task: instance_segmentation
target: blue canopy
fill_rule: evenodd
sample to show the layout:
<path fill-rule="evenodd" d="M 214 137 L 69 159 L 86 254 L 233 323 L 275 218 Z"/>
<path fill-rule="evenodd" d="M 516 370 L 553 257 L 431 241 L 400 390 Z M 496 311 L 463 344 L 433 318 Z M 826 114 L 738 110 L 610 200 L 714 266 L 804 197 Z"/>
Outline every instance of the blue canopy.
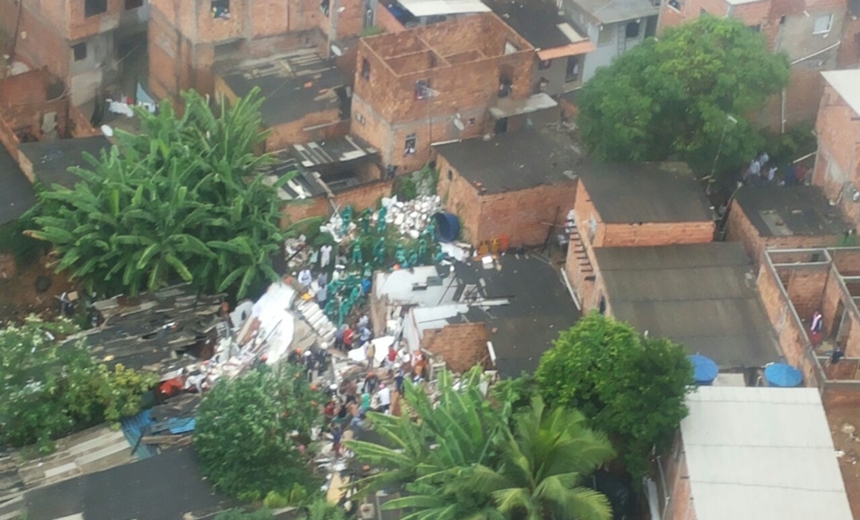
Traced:
<path fill-rule="evenodd" d="M 690 355 L 689 359 L 694 368 L 694 379 L 696 384 L 703 385 L 710 385 L 717 376 L 719 372 L 719 369 L 716 363 L 708 357 L 697 354 L 695 355 Z"/>
<path fill-rule="evenodd" d="M 773 363 L 765 367 L 764 374 L 766 380 L 769 386 L 780 387 L 797 387 L 802 383 L 803 377 L 802 373 L 793 366 L 783 363 Z"/>

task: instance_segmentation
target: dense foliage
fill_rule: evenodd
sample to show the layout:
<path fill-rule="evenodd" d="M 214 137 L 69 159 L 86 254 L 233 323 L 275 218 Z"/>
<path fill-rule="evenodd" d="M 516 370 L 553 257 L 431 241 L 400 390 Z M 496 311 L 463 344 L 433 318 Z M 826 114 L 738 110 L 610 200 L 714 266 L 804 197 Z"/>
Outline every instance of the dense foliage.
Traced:
<path fill-rule="evenodd" d="M 553 348 L 544 353 L 535 376 L 542 396 L 551 406 L 570 406 L 581 410 L 590 420 L 593 427 L 605 432 L 617 441 L 627 469 L 636 476 L 645 472 L 651 448 L 668 440 L 686 414 L 685 396 L 693 380 L 693 369 L 682 347 L 667 340 L 642 337 L 631 327 L 594 312 L 580 320 L 573 328 L 561 333 Z"/>
<path fill-rule="evenodd" d="M 142 403 L 142 395 L 157 382 L 157 377 L 118 365 L 111 370 L 96 361 L 82 344 L 73 342 L 61 343 L 60 338 L 76 331 L 76 327 L 69 321 L 44 322 L 32 315 L 21 326 L 11 325 L 0 331 L 0 403 L 0 446 L 22 446 L 35 443 L 40 452 L 45 453 L 53 449 L 52 440 L 84 428 L 107 421 L 116 423 L 122 417 L 139 413 Z"/>
<path fill-rule="evenodd" d="M 562 407 L 550 412 L 539 399 L 512 419 L 509 405 L 494 406 L 482 395 L 480 370 L 475 369 L 456 384 L 445 371 L 439 377 L 440 402 L 435 406 L 421 389 L 407 383 L 403 402 L 407 412 L 399 417 L 368 413 L 374 429 L 384 440 L 384 446 L 355 440 L 348 443 L 360 462 L 371 464 L 382 471 L 357 482 L 363 493 L 403 486 L 408 493 L 405 497 L 388 501 L 382 508 L 408 510 L 404 520 L 496 520 L 537 520 L 563 518 L 606 520 L 611 517 L 609 504 L 602 494 L 580 487 L 583 478 L 612 457 L 612 448 L 605 437 L 586 428 L 582 414 Z M 419 422 L 412 420 L 412 414 L 420 418 Z"/>
<path fill-rule="evenodd" d="M 715 159 L 717 172 L 738 168 L 760 153 L 763 140 L 745 118 L 763 107 L 768 97 L 787 85 L 789 73 L 788 59 L 783 54 L 770 54 L 762 36 L 733 18 L 717 18 L 705 15 L 693 22 L 669 29 L 658 39 L 649 39 L 614 60 L 612 65 L 599 70 L 580 92 L 578 121 L 583 141 L 594 155 L 605 160 L 622 161 L 664 160 L 672 156 L 680 157 L 701 173 L 711 173 Z"/>
<path fill-rule="evenodd" d="M 246 501 L 261 500 L 272 491 L 288 496 L 296 483 L 312 487 L 309 462 L 301 446 L 308 445 L 311 428 L 319 418 L 318 393 L 312 389 L 298 366 L 290 364 L 273 369 L 265 366 L 258 368 L 239 378 L 221 381 L 204 398 L 198 410 L 194 442 L 202 470 L 220 491 Z"/>
<path fill-rule="evenodd" d="M 90 289 L 104 294 L 133 293 L 183 279 L 206 292 L 229 290 L 241 297 L 276 277 L 271 258 L 281 251 L 283 238 L 279 228 L 280 202 L 275 188 L 265 184 L 257 169 L 271 161 L 269 155 L 256 156 L 255 151 L 264 141 L 266 135 L 260 132 L 262 97 L 255 91 L 232 104 L 221 103 L 214 112 L 207 99 L 192 91 L 184 94 L 185 108 L 181 116 L 165 101 L 156 116 L 140 110 L 141 130 L 138 135 L 117 131 L 118 146 L 96 158 L 88 156 L 91 167 L 73 169 L 80 180 L 72 190 L 57 186 L 40 194 L 41 210 L 35 220 L 39 228 L 32 236 L 51 242 L 59 256 L 58 270 L 68 271 Z"/>

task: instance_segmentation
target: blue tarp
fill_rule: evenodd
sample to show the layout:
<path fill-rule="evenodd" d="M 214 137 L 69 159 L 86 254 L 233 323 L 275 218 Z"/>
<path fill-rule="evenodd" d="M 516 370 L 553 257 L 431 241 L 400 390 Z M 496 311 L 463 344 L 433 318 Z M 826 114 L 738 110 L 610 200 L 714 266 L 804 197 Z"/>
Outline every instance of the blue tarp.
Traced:
<path fill-rule="evenodd" d="M 696 384 L 701 385 L 710 385 L 718 375 L 719 369 L 716 363 L 708 357 L 697 354 L 695 355 L 690 355 L 689 359 L 694 368 L 694 379 Z"/>
<path fill-rule="evenodd" d="M 797 387 L 802 383 L 803 377 L 801 372 L 793 366 L 783 363 L 773 363 L 765 367 L 764 376 L 769 386 L 778 387 Z"/>
<path fill-rule="evenodd" d="M 122 430 L 127 440 L 134 450 L 134 455 L 141 459 L 145 459 L 157 454 L 157 448 L 148 446 L 140 441 L 142 437 L 155 422 L 150 415 L 150 410 L 145 410 L 134 416 L 126 417 L 121 419 Z"/>

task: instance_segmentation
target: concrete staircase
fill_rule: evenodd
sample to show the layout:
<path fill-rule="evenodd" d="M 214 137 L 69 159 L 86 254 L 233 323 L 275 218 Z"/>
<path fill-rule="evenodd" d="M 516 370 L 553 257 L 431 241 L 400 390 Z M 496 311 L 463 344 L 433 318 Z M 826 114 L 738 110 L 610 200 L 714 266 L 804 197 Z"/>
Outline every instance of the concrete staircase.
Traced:
<path fill-rule="evenodd" d="M 579 270 L 583 275 L 585 277 L 594 277 L 594 269 L 587 254 L 578 229 L 577 227 L 573 227 L 570 233 L 570 239 L 569 248 L 572 248 L 573 254 L 576 259 Z"/>
<path fill-rule="evenodd" d="M 336 331 L 336 327 L 326 315 L 316 302 L 299 299 L 296 305 L 296 309 L 301 316 L 328 346 L 334 345 L 334 336 Z"/>

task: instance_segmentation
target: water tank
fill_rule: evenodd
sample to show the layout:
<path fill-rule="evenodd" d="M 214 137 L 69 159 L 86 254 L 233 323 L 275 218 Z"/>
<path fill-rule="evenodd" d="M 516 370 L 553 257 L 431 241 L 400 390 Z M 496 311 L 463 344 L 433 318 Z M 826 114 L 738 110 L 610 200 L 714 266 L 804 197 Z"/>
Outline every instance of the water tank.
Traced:
<path fill-rule="evenodd" d="M 433 216 L 436 226 L 437 239 L 442 242 L 451 242 L 457 239 L 460 233 L 460 225 L 458 217 L 454 214 L 443 212 L 437 212 Z"/>
<path fill-rule="evenodd" d="M 696 385 L 703 386 L 710 386 L 716 378 L 719 372 L 718 366 L 714 361 L 707 357 L 702 355 L 697 354 L 689 356 L 689 359 L 694 368 L 694 380 Z"/>
<path fill-rule="evenodd" d="M 767 386 L 774 387 L 782 387 L 787 388 L 800 386 L 803 380 L 803 376 L 801 372 L 793 366 L 783 363 L 771 363 L 764 368 L 764 378 Z"/>

